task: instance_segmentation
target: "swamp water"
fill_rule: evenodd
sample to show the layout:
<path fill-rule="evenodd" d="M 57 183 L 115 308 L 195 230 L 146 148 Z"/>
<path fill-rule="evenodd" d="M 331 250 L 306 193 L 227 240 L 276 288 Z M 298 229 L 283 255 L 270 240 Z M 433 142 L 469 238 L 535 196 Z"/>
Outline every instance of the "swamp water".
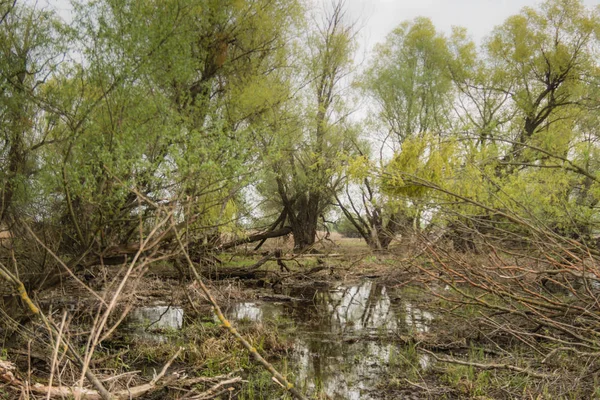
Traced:
<path fill-rule="evenodd" d="M 225 307 L 224 311 L 228 318 L 239 323 L 252 322 L 271 322 L 282 327 L 283 334 L 293 341 L 293 350 L 276 367 L 287 374 L 306 394 L 323 393 L 331 399 L 376 399 L 376 387 L 391 364 L 397 367 L 398 363 L 393 363 L 394 358 L 402 357 L 406 349 L 393 338 L 397 335 L 429 332 L 433 314 L 416 307 L 404 298 L 403 293 L 372 282 L 367 281 L 357 285 L 318 288 L 314 287 L 287 288 L 284 292 L 286 301 L 262 301 L 242 302 Z M 183 318 L 183 309 L 164 306 L 138 308 L 130 314 L 128 326 L 134 327 L 134 333 L 145 339 L 165 341 L 160 329 L 181 329 Z M 428 356 L 415 356 L 423 370 L 429 366 Z"/>
<path fill-rule="evenodd" d="M 184 312 L 182 308 L 170 306 L 149 306 L 147 307 L 141 307 L 133 309 L 128 316 L 127 321 L 125 325 L 125 329 L 137 337 L 146 340 L 164 342 L 168 339 L 164 332 L 169 331 L 180 330 L 183 325 L 183 320 Z"/>

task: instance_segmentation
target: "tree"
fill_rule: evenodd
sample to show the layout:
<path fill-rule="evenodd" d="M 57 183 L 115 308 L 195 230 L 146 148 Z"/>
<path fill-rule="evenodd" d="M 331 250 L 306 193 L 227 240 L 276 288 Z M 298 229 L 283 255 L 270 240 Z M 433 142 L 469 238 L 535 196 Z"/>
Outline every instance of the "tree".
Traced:
<path fill-rule="evenodd" d="M 150 224 L 156 211 L 139 201 L 140 195 L 153 202 L 172 206 L 200 248 L 208 242 L 217 241 L 223 228 L 234 229 L 241 190 L 249 180 L 250 161 L 255 154 L 251 142 L 254 120 L 279 98 L 276 90 L 270 91 L 267 83 L 281 65 L 290 28 L 301 16 L 299 3 L 294 0 L 247 2 L 190 1 L 171 2 L 168 7 L 153 1 L 127 2 L 98 1 L 80 11 L 78 30 L 95 41 L 82 40 L 83 53 L 90 65 L 79 79 L 64 78 L 60 86 L 84 98 L 72 97 L 73 104 L 89 104 L 94 107 L 81 114 L 81 124 L 56 129 L 54 134 L 68 136 L 54 149 L 60 158 L 53 157 L 54 187 L 63 187 L 58 207 L 66 241 L 74 255 L 92 247 L 94 253 L 108 257 L 131 247 L 138 239 L 140 217 Z"/>
<path fill-rule="evenodd" d="M 589 221 L 592 210 L 574 201 L 581 186 L 590 188 L 595 173 L 574 160 L 581 160 L 579 150 L 590 147 L 582 144 L 589 138 L 589 126 L 584 128 L 581 123 L 599 104 L 593 89 L 598 78 L 598 69 L 594 54 L 599 42 L 600 17 L 596 11 L 587 8 L 579 0 L 547 0 L 536 10 L 527 7 L 518 15 L 508 18 L 505 23 L 495 29 L 486 42 L 485 49 L 491 75 L 502 76 L 495 84 L 504 83 L 499 87 L 511 100 L 502 108 L 511 110 L 507 114 L 514 114 L 500 139 L 496 186 L 509 193 L 535 217 L 545 222 L 549 227 L 568 235 L 588 235 L 590 231 Z M 564 230 L 566 226 L 579 227 L 569 233 Z M 564 168 L 564 162 L 571 163 L 570 167 Z"/>
<path fill-rule="evenodd" d="M 600 22 L 598 14 L 586 8 L 580 0 L 548 0 L 542 4 L 539 11 L 525 7 L 520 14 L 508 18 L 505 23 L 495 29 L 486 42 L 485 47 L 491 64 L 506 75 L 512 82 L 503 89 L 509 94 L 522 122 L 515 130 L 511 145 L 503 160 L 507 164 L 532 161 L 531 155 L 527 156 L 523 154 L 525 144 L 551 129 L 553 124 L 573 117 L 593 102 L 585 88 L 593 83 L 595 66 L 594 47 L 597 43 L 599 32 Z"/>
<path fill-rule="evenodd" d="M 298 97 L 289 98 L 297 104 L 288 103 L 276 113 L 271 126 L 271 131 L 276 138 L 269 140 L 273 147 L 265 147 L 267 153 L 276 154 L 268 157 L 271 174 L 261 186 L 276 189 L 278 196 L 277 202 L 283 210 L 281 214 L 288 222 L 293 233 L 295 250 L 304 250 L 314 244 L 319 220 L 333 203 L 334 194 L 340 189 L 342 160 L 351 148 L 351 139 L 355 134 L 347 118 L 342 99 L 343 84 L 352 66 L 352 54 L 355 44 L 353 25 L 346 22 L 344 5 L 341 1 L 334 4 L 314 31 L 309 33 L 304 64 L 308 66 L 304 81 L 295 83 L 307 88 L 298 92 L 306 95 L 298 107 Z"/>
<path fill-rule="evenodd" d="M 52 12 L 40 11 L 25 5 L 18 5 L 14 2 L 1 2 L 0 7 L 0 133 L 2 140 L 0 144 L 0 225 L 7 225 L 17 220 L 23 215 L 34 200 L 31 186 L 33 176 L 39 167 L 36 162 L 35 153 L 46 144 L 47 138 L 51 125 L 37 117 L 44 112 L 52 112 L 53 106 L 48 87 L 48 83 L 58 66 L 70 40 L 64 27 Z"/>
<path fill-rule="evenodd" d="M 452 81 L 448 69 L 448 63 L 450 54 L 447 39 L 437 31 L 431 21 L 427 18 L 419 17 L 412 21 L 402 23 L 388 35 L 385 42 L 376 47 L 373 61 L 365 73 L 361 87 L 377 104 L 378 114 L 386 130 L 394 134 L 399 146 L 408 137 L 430 132 L 444 133 L 451 125 L 450 111 L 453 99 Z"/>
<path fill-rule="evenodd" d="M 478 53 L 474 42 L 468 36 L 464 28 L 455 27 L 449 42 L 450 50 L 449 69 L 456 92 L 455 112 L 457 119 L 456 130 L 477 137 L 477 146 L 484 146 L 491 141 L 493 143 L 499 138 L 504 138 L 515 116 L 516 111 L 510 104 L 511 97 L 510 92 L 514 83 L 508 76 L 505 70 L 498 68 L 483 54 Z"/>
<path fill-rule="evenodd" d="M 367 141 L 355 142 L 355 151 L 359 154 L 351 158 L 345 170 L 344 189 L 344 195 L 335 195 L 338 206 L 344 215 L 344 219 L 365 241 L 373 250 L 382 250 L 387 249 L 395 237 L 400 233 L 405 234 L 409 231 L 408 227 L 412 226 L 412 222 L 402 200 L 398 201 L 398 196 L 390 196 L 380 190 L 381 181 L 372 175 L 376 168 L 372 162 L 369 151 L 370 145 Z"/>
<path fill-rule="evenodd" d="M 388 35 L 385 42 L 376 47 L 373 59 L 359 82 L 359 87 L 374 103 L 377 119 L 372 125 L 375 129 L 383 131 L 382 147 L 390 146 L 398 153 L 403 151 L 404 141 L 433 133 L 442 137 L 452 125 L 451 110 L 454 97 L 452 82 L 449 68 L 450 52 L 448 41 L 442 34 L 438 33 L 429 19 L 421 17 L 401 24 Z M 420 207 L 416 198 L 388 196 L 380 190 L 378 180 L 366 174 L 357 182 L 359 194 L 354 198 L 349 193 L 344 200 L 338 198 L 338 203 L 346 217 L 352 222 L 368 244 L 375 249 L 386 249 L 396 235 L 414 226 L 419 226 Z M 380 156 L 380 160 L 364 167 L 374 170 L 385 165 L 390 161 Z M 362 158 L 370 152 L 362 148 L 357 150 Z"/>

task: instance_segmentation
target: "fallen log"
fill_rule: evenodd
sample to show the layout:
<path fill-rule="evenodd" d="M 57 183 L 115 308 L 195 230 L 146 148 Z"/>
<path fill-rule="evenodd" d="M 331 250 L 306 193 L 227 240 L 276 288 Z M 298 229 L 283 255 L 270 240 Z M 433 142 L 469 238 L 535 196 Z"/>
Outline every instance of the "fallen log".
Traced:
<path fill-rule="evenodd" d="M 247 238 L 239 239 L 229 242 L 217 247 L 218 250 L 226 250 L 240 245 L 273 238 L 285 236 L 292 232 L 292 228 L 288 226 L 282 228 L 252 235 L 248 236 Z"/>
<path fill-rule="evenodd" d="M 241 268 L 234 268 L 234 269 L 206 270 L 200 272 L 202 276 L 206 278 L 211 280 L 234 279 L 240 279 L 244 280 L 255 279 L 265 279 L 268 275 L 273 273 L 273 271 L 269 271 L 253 269 Z"/>
<path fill-rule="evenodd" d="M 274 223 L 269 227 L 268 231 L 272 231 L 276 229 L 278 225 L 280 228 L 284 228 L 283 227 L 287 218 L 287 211 L 285 206 L 280 215 Z M 258 251 L 262 245 L 266 242 L 267 238 L 263 238 L 254 249 L 254 251 Z"/>
<path fill-rule="evenodd" d="M 308 276 L 324 270 L 330 270 L 332 267 L 324 266 L 316 266 L 307 271 L 302 271 L 283 273 L 278 271 L 268 270 L 259 270 L 253 267 L 247 268 L 236 268 L 213 270 L 207 270 L 205 269 L 199 272 L 202 276 L 212 280 L 229 279 L 264 279 L 275 274 L 276 280 L 274 283 L 280 282 L 285 279 L 299 276 L 306 277 Z"/>
<path fill-rule="evenodd" d="M 98 256 L 80 263 L 80 267 L 87 268 L 98 265 L 120 265 L 127 262 L 136 254 L 139 249 L 139 244 L 124 244 L 126 245 L 116 246 L 105 250 L 102 255 Z M 223 244 L 219 246 L 215 246 L 210 244 L 200 244 L 195 250 L 201 254 L 205 254 L 214 251 L 222 251 L 245 244 L 288 235 L 292 232 L 291 227 L 287 226 L 282 228 L 259 233 L 241 239 L 237 239 Z M 165 239 L 163 243 L 159 241 L 152 243 L 155 247 L 163 244 L 168 245 L 169 241 Z M 170 234 L 165 233 L 162 237 L 170 238 Z M 142 254 L 143 255 L 149 253 L 150 248 Z"/>
<path fill-rule="evenodd" d="M 163 367 L 160 373 L 157 375 L 148 383 L 124 389 L 110 394 L 110 398 L 117 400 L 125 400 L 140 397 L 154 390 L 161 388 L 167 384 L 179 379 L 179 374 L 172 374 L 164 379 L 166 372 L 170 366 L 183 350 L 181 347 L 176 353 Z M 33 392 L 40 395 L 48 396 L 52 398 L 76 398 L 88 400 L 103 400 L 103 395 L 97 390 L 72 386 L 47 386 L 37 383 L 28 388 Z M 0 360 L 0 380 L 9 386 L 18 389 L 26 388 L 27 383 L 17 378 L 13 371 L 17 370 L 12 362 Z"/>

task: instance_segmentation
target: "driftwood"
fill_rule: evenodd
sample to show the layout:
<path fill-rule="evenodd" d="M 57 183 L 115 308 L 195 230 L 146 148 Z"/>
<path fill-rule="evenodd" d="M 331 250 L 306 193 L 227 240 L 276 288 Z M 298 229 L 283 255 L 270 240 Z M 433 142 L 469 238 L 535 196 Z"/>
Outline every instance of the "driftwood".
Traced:
<path fill-rule="evenodd" d="M 154 390 L 161 388 L 166 384 L 174 381 L 180 378 L 176 373 L 164 378 L 167 371 L 170 366 L 183 350 L 181 347 L 176 353 L 164 366 L 158 375 L 157 375 L 148 383 L 121 390 L 110 394 L 110 399 L 123 400 L 140 397 Z M 29 390 L 37 394 L 51 397 L 62 398 L 68 398 L 72 397 L 89 400 L 100 400 L 105 397 L 97 390 L 72 386 L 47 386 L 37 383 L 29 387 Z M 17 378 L 14 372 L 16 367 L 11 362 L 0 360 L 0 381 L 16 389 L 22 389 L 28 387 L 27 383 Z"/>
<path fill-rule="evenodd" d="M 148 383 L 121 390 L 111 393 L 111 398 L 115 400 L 123 400 L 141 397 L 166 386 L 179 388 L 190 387 L 199 383 L 212 384 L 208 389 L 200 393 L 195 389 L 190 390 L 185 398 L 189 400 L 205 400 L 212 399 L 230 390 L 233 385 L 244 382 L 240 376 L 234 376 L 239 370 L 226 375 L 207 377 L 187 378 L 176 373 L 164 377 L 167 370 L 183 349 L 182 348 L 167 362 L 160 372 Z M 56 398 L 78 398 L 88 400 L 101 400 L 102 396 L 97 391 L 92 389 L 67 386 L 45 386 L 38 383 L 30 386 L 15 375 L 16 368 L 14 364 L 8 361 L 0 360 L 0 382 L 17 391 L 27 389 L 36 394 Z"/>

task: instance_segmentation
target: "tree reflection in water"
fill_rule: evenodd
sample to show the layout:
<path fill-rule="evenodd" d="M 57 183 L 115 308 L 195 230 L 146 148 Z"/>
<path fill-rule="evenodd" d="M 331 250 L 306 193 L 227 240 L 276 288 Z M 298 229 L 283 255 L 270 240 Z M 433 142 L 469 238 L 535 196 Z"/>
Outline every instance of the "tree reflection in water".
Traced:
<path fill-rule="evenodd" d="M 296 298 L 310 299 L 311 301 L 278 303 L 254 302 L 239 303 L 231 307 L 228 313 L 231 318 L 256 321 L 277 320 L 282 317 L 290 319 L 295 327 L 293 332 L 294 350 L 289 363 L 293 369 L 296 383 L 301 384 L 308 393 L 323 392 L 333 399 L 371 399 L 373 390 L 378 380 L 384 373 L 392 352 L 398 345 L 376 340 L 381 336 L 414 332 L 427 332 L 433 319 L 433 314 L 419 309 L 403 298 L 402 293 L 377 283 L 367 281 L 357 285 L 336 287 L 332 289 L 302 288 L 289 288 L 286 294 Z M 426 368 L 428 360 L 421 359 L 421 366 Z"/>

